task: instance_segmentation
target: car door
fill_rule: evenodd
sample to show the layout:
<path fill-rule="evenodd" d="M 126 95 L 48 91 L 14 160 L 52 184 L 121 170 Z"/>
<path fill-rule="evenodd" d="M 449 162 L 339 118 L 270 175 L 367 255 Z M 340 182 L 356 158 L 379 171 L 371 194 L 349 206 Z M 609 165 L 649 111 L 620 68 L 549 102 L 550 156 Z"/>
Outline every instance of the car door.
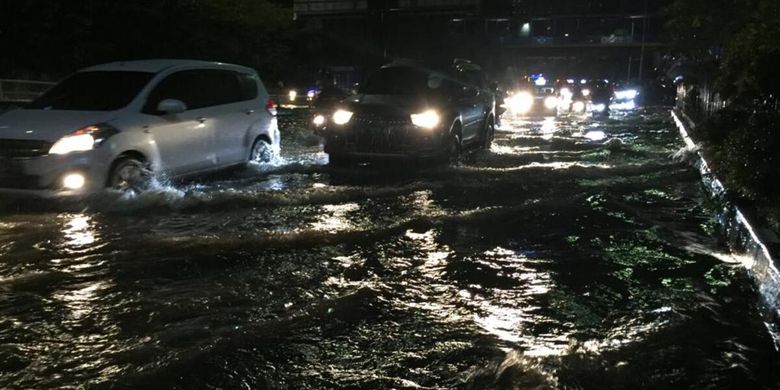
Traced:
<path fill-rule="evenodd" d="M 231 165 L 246 161 L 250 144 L 253 140 L 247 138 L 248 130 L 260 117 L 264 113 L 258 99 L 257 77 L 229 70 L 210 70 L 206 75 L 204 89 L 209 90 L 211 102 L 214 107 L 214 125 L 212 129 L 214 133 L 214 143 L 213 150 L 218 165 Z"/>
<path fill-rule="evenodd" d="M 480 131 L 482 107 L 481 103 L 482 99 L 481 93 L 478 86 L 474 85 L 466 73 L 461 71 L 459 77 L 462 84 L 461 96 L 459 102 L 462 120 L 463 141 L 468 143 L 474 141 L 478 136 Z"/>
<path fill-rule="evenodd" d="M 214 118 L 205 98 L 205 94 L 202 88 L 202 75 L 199 70 L 184 70 L 172 74 L 161 80 L 149 94 L 143 110 L 147 120 L 143 127 L 145 132 L 149 134 L 159 154 L 160 169 L 174 176 L 188 174 L 207 169 L 215 164 L 212 150 Z M 186 111 L 176 114 L 168 114 L 157 111 L 158 103 L 167 99 L 175 99 L 185 103 Z"/>

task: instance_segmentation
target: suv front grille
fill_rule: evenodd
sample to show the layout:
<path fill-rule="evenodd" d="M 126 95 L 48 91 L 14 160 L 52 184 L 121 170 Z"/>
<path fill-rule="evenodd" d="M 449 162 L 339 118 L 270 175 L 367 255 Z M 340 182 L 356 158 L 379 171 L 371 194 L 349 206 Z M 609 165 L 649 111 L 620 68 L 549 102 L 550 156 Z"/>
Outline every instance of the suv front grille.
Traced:
<path fill-rule="evenodd" d="M 0 157 L 9 158 L 26 158 L 43 156 L 47 154 L 53 144 L 47 141 L 29 140 L 0 139 Z"/>

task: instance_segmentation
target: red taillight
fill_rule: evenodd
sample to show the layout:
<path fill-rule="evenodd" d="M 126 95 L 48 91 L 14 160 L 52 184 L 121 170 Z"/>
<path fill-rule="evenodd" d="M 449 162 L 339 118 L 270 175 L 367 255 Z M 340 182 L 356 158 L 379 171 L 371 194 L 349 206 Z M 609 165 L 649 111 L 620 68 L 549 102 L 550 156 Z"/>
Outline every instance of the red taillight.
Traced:
<path fill-rule="evenodd" d="M 268 113 L 272 116 L 276 116 L 277 114 L 277 108 L 276 104 L 270 97 L 266 103 L 266 109 Z"/>

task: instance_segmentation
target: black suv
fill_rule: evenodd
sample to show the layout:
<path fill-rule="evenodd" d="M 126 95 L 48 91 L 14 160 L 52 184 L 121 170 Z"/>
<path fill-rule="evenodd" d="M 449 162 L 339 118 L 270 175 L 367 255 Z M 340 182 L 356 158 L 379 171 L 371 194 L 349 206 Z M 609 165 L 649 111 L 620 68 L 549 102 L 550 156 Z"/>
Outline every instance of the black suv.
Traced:
<path fill-rule="evenodd" d="M 328 118 L 321 132 L 325 140 L 325 152 L 329 154 L 332 163 L 348 161 L 355 159 L 368 159 L 388 157 L 417 159 L 436 158 L 452 161 L 467 147 L 489 147 L 494 134 L 495 114 L 495 98 L 478 66 L 461 59 L 445 69 L 434 69 L 409 61 L 399 61 L 384 66 L 371 75 L 354 96 L 343 101 Z"/>

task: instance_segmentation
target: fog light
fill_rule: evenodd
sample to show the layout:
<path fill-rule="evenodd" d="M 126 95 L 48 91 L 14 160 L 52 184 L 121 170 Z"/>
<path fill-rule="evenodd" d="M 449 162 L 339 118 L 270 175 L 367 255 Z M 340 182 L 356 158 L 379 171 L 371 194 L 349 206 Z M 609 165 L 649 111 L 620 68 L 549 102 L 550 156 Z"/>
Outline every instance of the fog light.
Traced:
<path fill-rule="evenodd" d="M 62 184 L 65 189 L 73 190 L 77 190 L 83 188 L 86 182 L 85 178 L 82 174 L 76 173 L 72 173 L 65 176 L 62 181 Z"/>

